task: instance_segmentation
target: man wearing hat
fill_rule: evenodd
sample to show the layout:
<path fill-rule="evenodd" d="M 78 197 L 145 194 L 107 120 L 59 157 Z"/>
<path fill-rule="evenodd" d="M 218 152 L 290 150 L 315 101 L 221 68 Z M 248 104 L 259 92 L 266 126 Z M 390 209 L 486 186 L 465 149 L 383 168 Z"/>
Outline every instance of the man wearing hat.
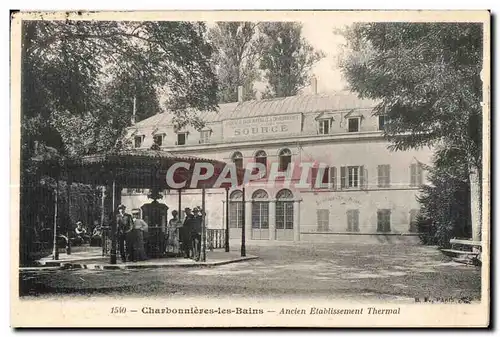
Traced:
<path fill-rule="evenodd" d="M 193 210 L 193 224 L 191 228 L 191 236 L 193 251 L 193 259 L 199 262 L 201 250 L 201 234 L 202 230 L 201 228 L 202 223 L 201 208 L 196 206 Z"/>
<path fill-rule="evenodd" d="M 182 244 L 182 250 L 184 254 L 184 258 L 190 258 L 191 256 L 192 245 L 191 234 L 191 229 L 193 226 L 193 222 L 194 218 L 191 209 L 187 207 L 184 211 L 185 213 L 185 217 L 183 225 L 180 231 L 181 235 L 180 240 L 181 238 Z"/>
<path fill-rule="evenodd" d="M 122 204 L 118 206 L 118 213 L 116 217 L 118 232 L 118 240 L 120 253 L 122 262 L 126 262 L 128 257 L 130 259 L 130 249 L 132 246 L 131 238 L 131 234 L 133 227 L 133 223 L 132 216 L 125 212 L 126 207 Z"/>
<path fill-rule="evenodd" d="M 86 228 L 83 225 L 81 221 L 76 222 L 75 235 L 76 233 L 75 242 L 76 240 L 79 244 L 83 244 L 89 241 L 89 237 L 87 234 Z"/>

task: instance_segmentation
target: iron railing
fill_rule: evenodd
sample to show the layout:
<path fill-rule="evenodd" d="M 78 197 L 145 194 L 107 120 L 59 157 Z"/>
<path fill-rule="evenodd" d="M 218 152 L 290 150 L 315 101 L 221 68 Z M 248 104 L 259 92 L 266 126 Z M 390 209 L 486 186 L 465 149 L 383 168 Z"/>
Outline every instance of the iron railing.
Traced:
<path fill-rule="evenodd" d="M 206 248 L 209 250 L 217 249 L 221 249 L 225 248 L 225 236 L 226 234 L 225 229 L 207 229 L 206 236 Z M 110 227 L 103 227 L 102 232 L 102 255 L 105 256 L 110 254 L 111 244 L 111 239 L 110 234 L 111 230 Z"/>
<path fill-rule="evenodd" d="M 220 249 L 225 247 L 225 229 L 207 229 L 207 249 L 211 250 L 216 249 Z"/>

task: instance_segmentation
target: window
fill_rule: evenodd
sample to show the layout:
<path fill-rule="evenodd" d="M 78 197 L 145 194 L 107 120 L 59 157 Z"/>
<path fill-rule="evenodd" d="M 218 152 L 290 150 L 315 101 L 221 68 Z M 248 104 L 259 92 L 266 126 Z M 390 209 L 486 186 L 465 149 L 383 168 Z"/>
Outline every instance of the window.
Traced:
<path fill-rule="evenodd" d="M 359 118 L 349 118 L 348 121 L 348 132 L 358 132 L 359 130 Z"/>
<path fill-rule="evenodd" d="M 285 189 L 278 192 L 276 198 L 277 199 L 276 204 L 276 229 L 293 229 L 293 199 L 293 193 L 289 190 Z"/>
<path fill-rule="evenodd" d="M 241 169 L 243 168 L 243 154 L 242 156 L 241 152 L 235 152 L 231 157 L 232 162 L 235 164 L 236 168 Z"/>
<path fill-rule="evenodd" d="M 386 122 L 386 116 L 382 115 L 380 116 L 378 116 L 378 130 L 384 130 Z"/>
<path fill-rule="evenodd" d="M 323 134 L 326 135 L 330 133 L 331 119 L 324 119 L 319 121 L 319 134 Z"/>
<path fill-rule="evenodd" d="M 184 145 L 186 144 L 187 134 L 188 133 L 183 132 L 181 133 L 177 133 L 177 141 L 176 145 Z"/>
<path fill-rule="evenodd" d="M 366 188 L 366 177 L 367 173 L 363 166 L 349 166 L 345 167 L 341 167 L 341 188 L 345 189 L 349 189 Z"/>
<path fill-rule="evenodd" d="M 422 170 L 422 166 L 419 162 L 418 164 L 411 164 L 410 169 L 410 186 L 415 187 L 422 185 L 422 178 L 423 178 L 422 174 L 423 168 Z"/>
<path fill-rule="evenodd" d="M 252 198 L 253 202 L 252 203 L 252 228 L 257 229 L 269 229 L 269 209 L 268 194 L 263 190 L 258 190 L 253 193 Z"/>
<path fill-rule="evenodd" d="M 200 132 L 200 139 L 199 143 L 201 144 L 205 144 L 209 143 L 211 132 L 210 130 L 203 130 L 201 131 Z"/>
<path fill-rule="evenodd" d="M 163 142 L 164 135 L 162 134 L 160 135 L 154 135 L 153 140 L 154 140 L 154 144 L 159 145 L 157 146 L 162 146 Z"/>
<path fill-rule="evenodd" d="M 391 230 L 390 226 L 391 218 L 391 211 L 388 209 L 381 209 L 377 211 L 377 232 L 390 232 Z"/>
<path fill-rule="evenodd" d="M 390 165 L 378 165 L 378 187 L 389 187 L 390 185 Z"/>
<path fill-rule="evenodd" d="M 134 139 L 134 147 L 136 148 L 140 148 L 142 146 L 143 142 L 144 136 L 135 136 Z"/>
<path fill-rule="evenodd" d="M 290 163 L 291 165 L 291 151 L 288 149 L 284 149 L 280 151 L 279 156 L 279 170 L 280 172 L 287 171 L 289 168 Z"/>
<path fill-rule="evenodd" d="M 351 188 L 355 187 L 359 187 L 359 167 L 355 166 L 356 167 L 348 167 L 348 183 L 347 187 Z"/>
<path fill-rule="evenodd" d="M 320 171 L 318 167 L 313 167 L 312 169 L 311 167 L 312 182 L 312 186 L 316 188 L 331 188 L 335 189 L 336 187 L 336 168 L 334 167 L 326 167 L 322 168 L 324 169 L 323 173 L 321 177 L 317 177 L 320 172 Z M 320 179 L 320 181 L 317 180 Z"/>
<path fill-rule="evenodd" d="M 238 190 L 231 193 L 230 197 L 229 210 L 229 224 L 230 228 L 242 228 L 242 212 L 243 214 L 242 192 Z"/>
<path fill-rule="evenodd" d="M 265 168 L 263 172 L 260 172 L 260 177 L 263 178 L 266 176 L 267 172 L 267 155 L 265 151 L 258 151 L 255 156 L 255 162 L 264 165 Z M 258 170 L 256 167 L 253 172 L 253 174 L 256 174 Z"/>
<path fill-rule="evenodd" d="M 409 231 L 410 233 L 414 233 L 418 232 L 417 219 L 418 215 L 420 211 L 417 209 L 412 209 L 411 211 L 410 209 L 409 224 Z"/>
<path fill-rule="evenodd" d="M 329 210 L 327 209 L 317 209 L 317 230 L 318 232 L 327 231 L 329 230 Z"/>
<path fill-rule="evenodd" d="M 355 209 L 357 210 L 348 210 L 347 213 L 347 232 L 359 232 L 359 210 Z"/>

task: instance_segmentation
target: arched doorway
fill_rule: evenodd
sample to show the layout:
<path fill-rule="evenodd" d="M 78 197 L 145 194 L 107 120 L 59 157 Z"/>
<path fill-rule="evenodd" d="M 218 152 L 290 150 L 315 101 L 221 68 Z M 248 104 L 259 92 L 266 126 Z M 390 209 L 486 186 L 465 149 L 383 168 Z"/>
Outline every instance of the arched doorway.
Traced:
<path fill-rule="evenodd" d="M 252 195 L 252 229 L 251 238 L 255 240 L 265 240 L 269 239 L 269 206 L 268 195 L 266 191 L 260 189 L 255 191 Z"/>
<path fill-rule="evenodd" d="M 286 189 L 282 189 L 277 193 L 276 198 L 276 240 L 294 240 L 294 234 L 293 225 L 294 219 L 293 220 L 294 207 L 293 194 L 290 190 Z"/>
<path fill-rule="evenodd" d="M 238 190 L 234 190 L 230 195 L 229 206 L 228 204 L 229 210 L 229 222 L 230 238 L 241 238 L 242 224 L 242 213 L 243 209 L 242 196 L 242 191 Z"/>

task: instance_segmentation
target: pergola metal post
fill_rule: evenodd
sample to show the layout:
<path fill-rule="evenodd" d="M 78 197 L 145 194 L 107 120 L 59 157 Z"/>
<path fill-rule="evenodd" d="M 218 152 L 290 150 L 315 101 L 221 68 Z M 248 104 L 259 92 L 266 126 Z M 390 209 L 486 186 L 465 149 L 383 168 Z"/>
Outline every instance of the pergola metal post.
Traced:
<path fill-rule="evenodd" d="M 242 232 L 241 239 L 242 237 L 241 246 L 241 256 L 244 257 L 246 256 L 245 234 L 245 189 L 243 186 L 242 191 L 242 213 L 241 211 L 242 217 Z"/>
<path fill-rule="evenodd" d="M 182 193 L 180 188 L 178 191 L 178 211 L 179 221 L 183 220 L 182 219 L 181 206 Z"/>
<path fill-rule="evenodd" d="M 115 180 L 113 177 L 112 188 L 112 211 L 113 217 L 111 220 L 111 242 L 110 263 L 112 264 L 116 264 L 117 260 L 117 251 L 116 253 L 117 247 L 117 226 L 115 213 L 116 206 L 115 202 L 116 184 Z"/>
<path fill-rule="evenodd" d="M 66 230 L 67 241 L 66 244 L 66 254 L 69 255 L 71 254 L 71 250 L 70 233 L 72 223 L 71 222 L 71 185 L 72 183 L 69 177 L 66 181 L 67 186 L 66 190 L 67 196 L 67 206 L 68 222 Z"/>
<path fill-rule="evenodd" d="M 57 228 L 58 208 L 58 199 L 59 181 L 57 176 L 56 179 L 56 187 L 54 193 L 55 193 L 54 214 L 54 219 L 53 240 L 53 260 L 58 260 L 59 258 L 59 254 L 57 244 L 57 237 L 58 233 Z"/>
<path fill-rule="evenodd" d="M 104 229 L 105 217 L 105 202 L 106 192 L 106 188 L 105 186 L 101 186 L 101 194 L 102 192 L 101 199 L 101 227 L 102 233 L 105 233 Z M 107 243 L 107 239 L 108 238 L 103 235 L 102 246 L 102 256 L 105 256 Z"/>
<path fill-rule="evenodd" d="M 204 262 L 206 261 L 206 224 L 205 207 L 205 203 L 206 191 L 204 186 L 202 189 L 202 208 L 201 237 L 201 261 Z"/>
<path fill-rule="evenodd" d="M 229 188 L 226 188 L 226 194 L 225 213 L 225 252 L 229 252 L 230 251 L 229 246 Z"/>

